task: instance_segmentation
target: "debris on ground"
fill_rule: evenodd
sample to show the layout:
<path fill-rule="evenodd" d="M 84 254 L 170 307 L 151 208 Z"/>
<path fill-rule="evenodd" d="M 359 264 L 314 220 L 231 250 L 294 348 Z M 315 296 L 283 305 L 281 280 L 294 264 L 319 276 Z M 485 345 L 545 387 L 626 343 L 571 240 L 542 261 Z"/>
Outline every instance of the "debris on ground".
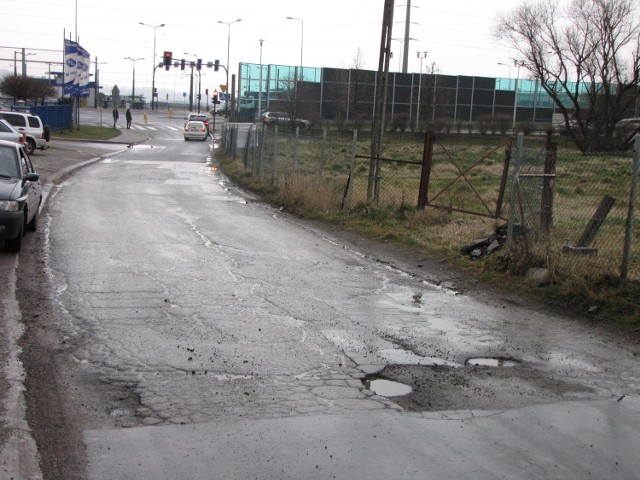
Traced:
<path fill-rule="evenodd" d="M 461 253 L 465 256 L 471 259 L 477 259 L 489 254 L 493 253 L 501 248 L 505 245 L 507 238 L 507 223 L 496 228 L 494 234 L 482 239 L 476 240 L 471 244 L 461 248 Z"/>

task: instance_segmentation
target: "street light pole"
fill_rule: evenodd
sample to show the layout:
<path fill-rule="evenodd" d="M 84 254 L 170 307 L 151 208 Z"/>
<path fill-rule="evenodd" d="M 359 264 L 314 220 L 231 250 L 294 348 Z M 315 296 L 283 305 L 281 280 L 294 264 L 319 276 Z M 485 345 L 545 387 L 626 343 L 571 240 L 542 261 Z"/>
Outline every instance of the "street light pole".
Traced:
<path fill-rule="evenodd" d="M 190 76 L 190 83 L 189 104 L 189 110 L 193 112 L 193 91 L 194 87 L 193 82 L 193 71 L 195 64 L 195 62 L 190 62 L 191 73 Z M 186 52 L 182 53 L 185 55 L 194 56 L 197 61 L 198 55 L 196 54 Z"/>
<path fill-rule="evenodd" d="M 135 62 L 139 60 L 144 60 L 144 58 L 140 58 L 124 57 L 124 59 L 132 60 L 133 64 L 133 68 L 132 87 L 132 98 L 131 105 L 133 108 L 133 104 L 135 101 Z"/>
<path fill-rule="evenodd" d="M 304 23 L 303 19 L 288 16 L 287 19 L 292 20 L 300 21 L 301 23 L 301 36 L 300 57 L 300 79 L 303 79 L 302 71 L 303 65 L 303 55 L 304 33 Z"/>
<path fill-rule="evenodd" d="M 398 72 L 402 72 L 402 65 L 403 57 L 402 52 L 406 49 L 404 48 L 408 49 L 408 41 L 418 41 L 419 39 L 411 37 L 410 37 L 406 39 L 404 38 L 392 38 L 391 40 L 400 42 L 401 46 L 400 50 L 402 50 L 398 59 Z M 405 46 L 406 43 L 406 48 Z"/>
<path fill-rule="evenodd" d="M 259 82 L 258 105 L 258 119 L 260 115 L 262 110 L 262 93 L 263 85 L 262 68 L 263 70 L 262 61 L 262 55 L 263 39 L 259 39 L 260 47 L 260 63 Z"/>
<path fill-rule="evenodd" d="M 514 102 L 512 128 L 515 134 L 516 118 L 518 98 L 519 76 L 520 68 L 525 64 L 514 60 L 514 64 L 517 68 L 517 75 L 515 83 Z"/>
<path fill-rule="evenodd" d="M 156 98 L 155 91 L 155 84 L 156 62 L 156 34 L 157 28 L 164 27 L 165 25 L 164 23 L 155 26 L 146 24 L 142 22 L 139 22 L 140 25 L 146 26 L 152 28 L 154 32 L 153 53 L 152 68 L 153 66 L 152 75 L 152 91 L 151 110 L 154 111 L 154 100 L 156 103 L 157 108 L 157 101 L 154 99 Z"/>
<path fill-rule="evenodd" d="M 227 98 L 229 98 L 229 53 L 231 49 L 231 25 L 243 21 L 239 18 L 231 22 L 224 22 L 218 19 L 218 23 L 222 23 L 222 24 L 227 26 L 227 77 L 226 81 L 227 89 Z"/>
<path fill-rule="evenodd" d="M 419 81 L 418 92 L 417 107 L 415 129 L 419 133 L 419 120 L 421 95 L 422 69 L 423 61 L 427 56 L 428 52 L 424 51 L 422 52 L 418 51 L 417 56 L 420 60 Z"/>

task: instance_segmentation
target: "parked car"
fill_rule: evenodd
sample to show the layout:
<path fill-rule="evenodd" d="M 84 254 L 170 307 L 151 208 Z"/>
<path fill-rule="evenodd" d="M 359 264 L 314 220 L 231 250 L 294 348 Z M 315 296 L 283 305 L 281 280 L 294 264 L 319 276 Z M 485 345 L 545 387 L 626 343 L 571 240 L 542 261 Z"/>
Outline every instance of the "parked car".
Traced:
<path fill-rule="evenodd" d="M 36 115 L 24 112 L 8 111 L 0 111 L 0 118 L 7 121 L 19 131 L 25 133 L 26 137 L 26 143 L 27 153 L 31 154 L 35 149 L 39 149 L 43 150 L 49 148 L 49 128 L 44 126 L 42 120 Z"/>
<path fill-rule="evenodd" d="M 184 137 L 185 141 L 193 139 L 205 141 L 209 135 L 208 128 L 202 121 L 188 121 L 184 128 Z"/>
<path fill-rule="evenodd" d="M 288 126 L 290 127 L 295 126 L 306 129 L 311 129 L 311 122 L 307 120 L 295 117 L 290 114 L 282 112 L 264 112 L 260 117 L 260 119 L 264 125 L 275 125 Z"/>
<path fill-rule="evenodd" d="M 191 113 L 186 117 L 185 118 L 185 128 L 187 124 L 187 123 L 191 121 L 199 121 L 203 123 L 204 123 L 208 130 L 209 124 L 209 120 L 206 114 L 202 113 Z"/>
<path fill-rule="evenodd" d="M 623 119 L 618 122 L 615 127 L 616 134 L 619 136 L 626 136 L 632 134 L 640 128 L 640 118 L 636 117 L 634 118 L 629 118 Z"/>
<path fill-rule="evenodd" d="M 0 240 L 4 241 L 5 248 L 16 253 L 21 249 L 25 229 L 35 231 L 37 227 L 39 208 L 42 201 L 42 186 L 39 179 L 39 175 L 35 170 L 25 148 L 18 143 L 0 140 Z"/>
<path fill-rule="evenodd" d="M 5 120 L 0 119 L 0 140 L 4 140 L 19 143 L 24 146 L 26 142 L 26 136 L 24 132 L 20 132 L 14 127 Z"/>

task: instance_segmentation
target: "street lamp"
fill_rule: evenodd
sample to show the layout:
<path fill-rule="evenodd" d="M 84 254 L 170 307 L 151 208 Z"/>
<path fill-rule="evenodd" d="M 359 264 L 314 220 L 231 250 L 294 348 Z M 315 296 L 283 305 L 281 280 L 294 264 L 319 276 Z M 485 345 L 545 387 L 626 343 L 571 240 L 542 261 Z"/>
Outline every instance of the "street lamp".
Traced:
<path fill-rule="evenodd" d="M 156 107 L 157 105 L 155 90 L 155 84 L 156 60 L 156 32 L 157 28 L 164 27 L 165 25 L 164 23 L 156 26 L 146 24 L 142 22 L 138 24 L 152 28 L 154 32 L 153 55 L 152 66 L 153 70 L 152 71 L 152 93 L 151 110 L 154 111 L 154 101 L 156 101 Z"/>
<path fill-rule="evenodd" d="M 300 72 L 299 76 L 302 81 L 303 78 L 302 72 L 303 64 L 303 54 L 304 32 L 304 23 L 302 19 L 288 16 L 287 15 L 286 19 L 300 21 L 301 23 L 301 36 L 300 57 Z"/>
<path fill-rule="evenodd" d="M 497 62 L 498 65 L 505 66 L 509 69 L 509 77 L 511 80 L 511 65 L 505 63 L 499 62 Z"/>
<path fill-rule="evenodd" d="M 399 63 L 398 71 L 401 72 L 402 70 L 402 55 L 403 47 L 405 40 L 412 41 L 418 41 L 418 39 L 417 38 L 409 37 L 408 39 L 402 38 L 392 38 L 391 40 L 395 41 L 399 41 L 401 45 L 400 51 L 401 51 L 398 61 Z"/>
<path fill-rule="evenodd" d="M 519 62 L 516 60 L 514 60 L 514 64 L 517 68 L 517 75 L 515 83 L 514 92 L 514 104 L 513 113 L 512 128 L 515 133 L 516 117 L 518 98 L 519 77 L 520 67 L 524 66 L 524 62 Z"/>
<path fill-rule="evenodd" d="M 428 52 L 424 51 L 422 52 L 418 51 L 417 56 L 420 60 L 419 81 L 418 92 L 417 109 L 415 129 L 417 131 L 419 131 L 419 121 L 421 93 L 421 85 L 422 67 L 423 61 L 427 56 Z"/>
<path fill-rule="evenodd" d="M 195 62 L 190 62 L 191 73 L 190 76 L 190 84 L 189 103 L 189 107 L 190 111 L 193 111 L 193 87 L 194 89 L 193 82 L 193 69 Z M 193 53 L 184 52 L 183 55 L 194 56 L 197 61 L 198 55 Z"/>
<path fill-rule="evenodd" d="M 144 58 L 143 57 L 139 58 L 125 57 L 122 58 L 130 60 L 133 62 L 132 91 L 132 108 L 133 106 L 134 101 L 135 103 L 135 62 L 140 60 L 144 60 Z"/>
<path fill-rule="evenodd" d="M 25 53 L 25 49 L 24 48 L 20 51 L 14 51 L 14 76 L 17 77 L 17 54 L 21 52 L 22 58 L 22 76 L 25 77 L 27 76 L 26 63 L 26 59 L 25 61 L 26 56 L 35 55 L 37 54 L 33 53 Z"/>
<path fill-rule="evenodd" d="M 229 72 L 230 64 L 229 66 L 230 56 L 230 28 L 232 24 L 236 23 L 241 21 L 243 19 L 236 19 L 236 20 L 229 22 L 218 21 L 218 23 L 227 25 L 228 29 L 227 53 L 226 76 L 227 98 L 229 98 Z"/>
<path fill-rule="evenodd" d="M 260 47 L 260 65 L 259 82 L 258 105 L 258 118 L 261 113 L 262 107 L 262 96 L 263 82 L 262 71 L 263 67 L 262 62 L 262 49 L 264 40 L 263 39 L 259 39 Z"/>

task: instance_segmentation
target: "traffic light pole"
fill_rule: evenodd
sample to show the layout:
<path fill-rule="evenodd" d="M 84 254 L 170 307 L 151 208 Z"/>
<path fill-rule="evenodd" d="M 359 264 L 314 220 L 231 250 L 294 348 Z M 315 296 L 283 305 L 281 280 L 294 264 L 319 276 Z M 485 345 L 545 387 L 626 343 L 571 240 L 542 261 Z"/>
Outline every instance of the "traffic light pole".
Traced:
<path fill-rule="evenodd" d="M 158 104 L 155 86 L 155 76 L 157 68 L 161 67 L 165 64 L 161 63 L 157 64 L 159 65 L 154 66 L 152 78 L 152 92 L 151 109 L 153 112 L 154 108 L 154 101 L 155 103 L 155 110 L 159 109 L 158 108 Z"/>
<path fill-rule="evenodd" d="M 200 113 L 201 109 L 201 73 L 202 72 L 198 71 L 198 88 L 197 101 L 198 99 L 197 113 Z"/>

